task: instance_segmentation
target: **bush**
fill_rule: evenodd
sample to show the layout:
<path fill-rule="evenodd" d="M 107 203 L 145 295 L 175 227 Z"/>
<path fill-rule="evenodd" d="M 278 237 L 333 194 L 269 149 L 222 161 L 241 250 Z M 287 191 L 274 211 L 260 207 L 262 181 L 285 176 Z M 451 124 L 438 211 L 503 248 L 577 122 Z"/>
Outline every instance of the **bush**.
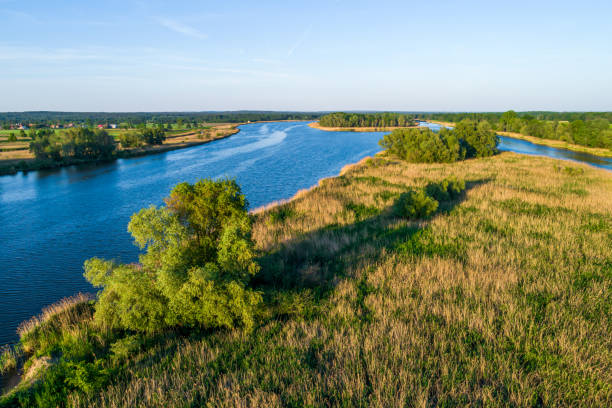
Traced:
<path fill-rule="evenodd" d="M 140 256 L 138 264 L 120 264 L 95 258 L 85 261 L 85 277 L 95 286 L 102 288 L 95 310 L 95 321 L 108 327 L 150 332 L 158 331 L 171 327 L 198 327 L 207 328 L 243 326 L 249 328 L 254 325 L 254 316 L 261 301 L 261 294 L 246 287 L 250 279 L 260 268 L 254 261 L 254 246 L 251 237 L 251 220 L 246 209 L 248 204 L 234 180 L 217 181 L 201 180 L 195 184 L 181 183 L 174 188 L 164 207 L 150 207 L 133 215 L 128 227 L 138 246 L 147 251 Z"/>
<path fill-rule="evenodd" d="M 127 132 L 122 134 L 121 134 L 119 138 L 122 148 L 133 148 L 143 146 L 144 142 L 142 135 L 136 132 Z"/>
<path fill-rule="evenodd" d="M 131 355 L 139 351 L 142 346 L 142 340 L 140 336 L 136 335 L 130 335 L 118 340 L 112 344 L 110 348 L 113 358 L 113 359 L 117 360 L 126 359 Z"/>
<path fill-rule="evenodd" d="M 12 370 L 16 369 L 18 360 L 20 353 L 20 349 L 15 349 L 7 346 L 2 352 L 0 356 L 0 374 L 4 374 Z"/>
<path fill-rule="evenodd" d="M 427 218 L 433 214 L 438 209 L 438 203 L 434 198 L 430 197 L 422 190 L 417 190 L 404 193 L 399 197 L 397 204 L 397 211 L 398 215 L 411 219 L 418 219 Z"/>
<path fill-rule="evenodd" d="M 387 135 L 380 141 L 380 145 L 391 153 L 409 162 L 426 163 L 442 162 L 449 163 L 465 158 L 465 150 L 451 132 L 443 129 L 438 134 L 429 129 L 398 129 Z"/>
<path fill-rule="evenodd" d="M 497 147 L 498 139 L 488 122 L 477 123 L 464 119 L 454 130 L 443 128 L 438 132 L 434 132 L 430 129 L 398 129 L 387 135 L 380 141 L 380 145 L 392 154 L 410 162 L 421 163 L 449 163 L 473 157 L 486 157 L 497 153 Z"/>
<path fill-rule="evenodd" d="M 426 194 L 434 198 L 439 202 L 452 200 L 457 198 L 465 189 L 465 181 L 454 178 L 447 178 L 438 183 L 434 183 L 430 184 L 426 187 Z"/>

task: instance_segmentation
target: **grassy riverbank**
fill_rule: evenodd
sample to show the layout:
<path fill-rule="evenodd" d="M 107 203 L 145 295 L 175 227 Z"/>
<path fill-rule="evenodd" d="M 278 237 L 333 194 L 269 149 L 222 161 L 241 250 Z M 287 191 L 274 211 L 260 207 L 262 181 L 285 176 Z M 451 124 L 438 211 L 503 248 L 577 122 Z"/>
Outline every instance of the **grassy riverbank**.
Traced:
<path fill-rule="evenodd" d="M 204 332 L 174 332 L 136 337 L 124 332 L 113 335 L 133 339 L 119 344 L 93 323 L 87 302 L 62 309 L 27 328 L 38 335 L 30 338 L 31 356 L 25 382 L 2 401 L 5 406 L 23 396 L 59 355 L 93 354 L 101 370 L 109 374 L 97 383 L 85 374 L 79 379 L 88 386 L 71 386 L 67 404 L 75 406 L 379 406 L 610 406 L 612 397 L 612 174 L 583 165 L 508 153 L 497 156 L 448 164 L 411 164 L 379 156 L 346 168 L 341 176 L 321 181 L 317 187 L 297 194 L 292 201 L 254 213 L 254 235 L 262 268 L 253 285 L 264 292 L 265 305 L 259 325 L 249 334 L 239 330 Z M 411 221 L 396 217 L 392 207 L 401 193 L 451 176 L 467 181 L 467 191 L 457 200 L 443 203 L 431 220 Z"/>
<path fill-rule="evenodd" d="M 328 131 L 354 132 L 381 132 L 392 131 L 396 129 L 417 127 L 419 126 L 394 127 L 327 127 L 321 126 L 319 122 L 315 121 L 310 123 L 309 126 L 316 129 Z"/>
<path fill-rule="evenodd" d="M 500 135 L 522 140 L 525 140 L 535 144 L 568 150 L 578 152 L 586 153 L 602 157 L 612 157 L 612 150 L 603 148 L 597 148 L 578 145 L 565 142 L 560 140 L 544 139 L 540 138 L 513 132 L 497 131 L 496 133 Z M 432 120 L 428 120 L 428 122 L 435 123 L 444 126 L 454 127 L 456 123 L 450 122 L 445 122 Z"/>
<path fill-rule="evenodd" d="M 230 136 L 237 133 L 239 124 L 214 124 L 207 128 L 191 130 L 169 132 L 165 141 L 160 145 L 149 145 L 138 148 L 120 148 L 115 153 L 115 158 L 126 158 L 159 153 L 203 144 Z M 14 174 L 20 171 L 27 171 L 57 168 L 76 164 L 93 163 L 89 160 L 76 159 L 57 161 L 35 159 L 33 154 L 28 150 L 29 140 L 23 140 L 8 144 L 0 153 L 0 175 Z M 108 132 L 116 138 L 124 131 L 118 130 Z"/>

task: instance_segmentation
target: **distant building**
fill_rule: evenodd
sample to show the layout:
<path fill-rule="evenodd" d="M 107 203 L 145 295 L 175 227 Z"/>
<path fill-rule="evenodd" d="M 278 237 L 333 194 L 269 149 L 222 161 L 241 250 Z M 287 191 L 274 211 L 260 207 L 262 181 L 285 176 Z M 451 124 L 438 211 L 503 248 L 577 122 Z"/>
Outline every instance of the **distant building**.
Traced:
<path fill-rule="evenodd" d="M 116 124 L 111 124 L 108 126 L 112 129 L 116 129 L 118 125 Z"/>
<path fill-rule="evenodd" d="M 96 128 L 100 129 L 104 129 L 105 127 L 105 125 L 100 124 L 96 126 L 98 127 Z"/>

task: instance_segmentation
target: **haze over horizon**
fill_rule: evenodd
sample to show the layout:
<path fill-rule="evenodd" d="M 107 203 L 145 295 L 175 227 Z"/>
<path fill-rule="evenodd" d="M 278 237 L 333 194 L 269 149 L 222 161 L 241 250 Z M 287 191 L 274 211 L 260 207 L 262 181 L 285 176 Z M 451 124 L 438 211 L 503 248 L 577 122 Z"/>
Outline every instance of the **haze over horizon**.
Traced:
<path fill-rule="evenodd" d="M 430 5 L 418 2 L 313 1 L 287 4 L 271 1 L 256 2 L 174 2 L 130 0 L 99 3 L 0 0 L 0 111 L 189 111 L 254 110 L 301 111 L 358 110 L 423 111 L 486 111 L 523 110 L 594 111 L 611 110 L 612 76 L 612 51 L 608 43 L 612 35 L 612 3 L 588 0 L 578 5 L 569 1 L 462 2 L 440 1 Z"/>

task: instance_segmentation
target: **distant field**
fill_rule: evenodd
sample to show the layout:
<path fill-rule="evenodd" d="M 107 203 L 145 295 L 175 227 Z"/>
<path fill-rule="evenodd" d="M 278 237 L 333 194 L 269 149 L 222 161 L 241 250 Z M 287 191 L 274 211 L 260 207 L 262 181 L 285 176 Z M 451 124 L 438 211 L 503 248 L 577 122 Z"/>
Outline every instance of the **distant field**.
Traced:
<path fill-rule="evenodd" d="M 134 155 L 141 155 L 170 150 L 201 144 L 216 139 L 228 136 L 237 132 L 236 128 L 237 124 L 217 123 L 216 124 L 195 129 L 174 129 L 166 132 L 167 139 L 162 145 L 150 146 L 144 146 L 140 148 L 134 148 L 124 149 L 119 146 L 117 154 L 121 157 L 128 157 Z M 0 133 L 0 174 L 13 173 L 18 170 L 14 167 L 25 164 L 29 168 L 36 168 L 37 161 L 29 151 L 29 146 L 30 138 L 21 138 L 16 142 L 7 142 L 8 134 L 15 133 L 19 134 L 19 130 L 2 130 Z M 137 131 L 137 129 L 106 129 L 108 133 L 118 141 L 121 134 L 132 131 Z M 59 129 L 55 132 L 65 132 L 67 129 Z"/>

